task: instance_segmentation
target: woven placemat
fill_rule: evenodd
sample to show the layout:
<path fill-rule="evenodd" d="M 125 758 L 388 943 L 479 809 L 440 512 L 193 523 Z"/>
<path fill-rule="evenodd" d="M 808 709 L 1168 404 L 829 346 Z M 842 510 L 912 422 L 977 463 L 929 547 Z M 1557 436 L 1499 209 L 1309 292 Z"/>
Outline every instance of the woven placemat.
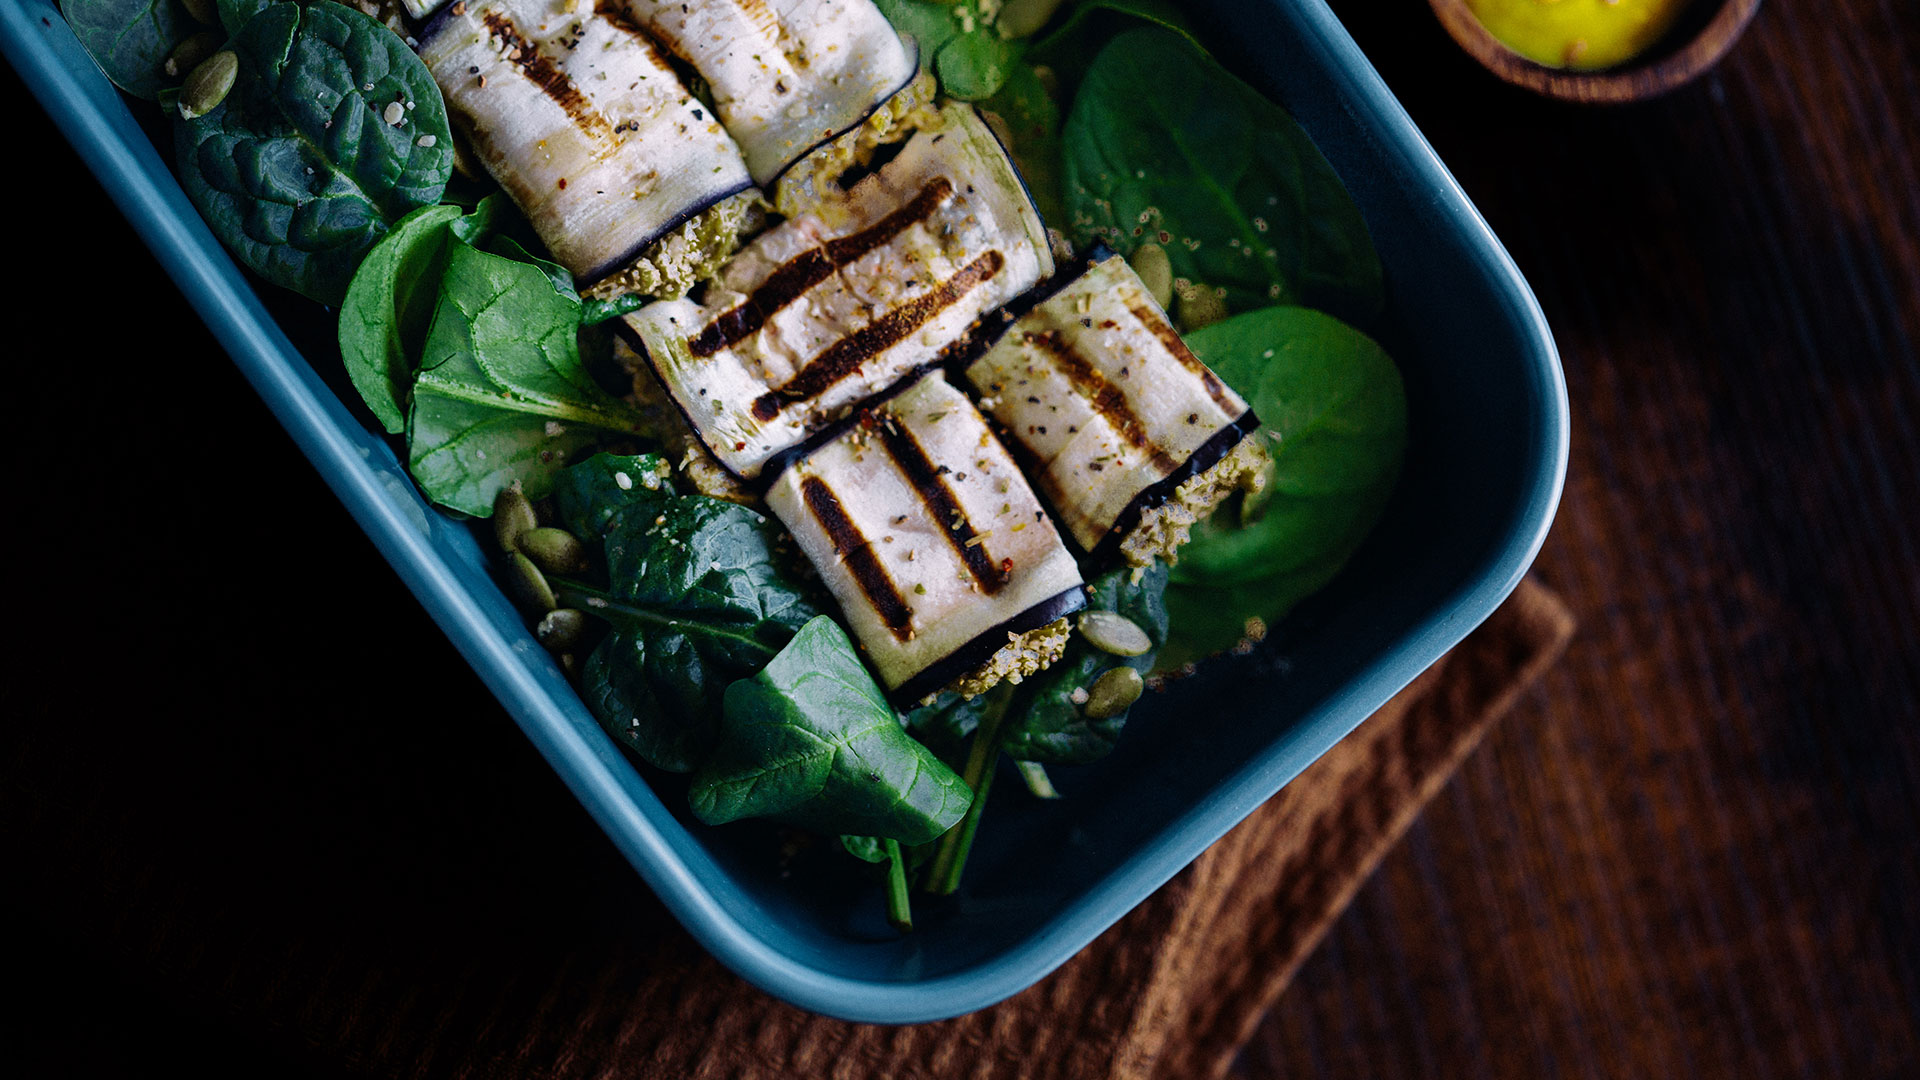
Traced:
<path fill-rule="evenodd" d="M 243 850 L 208 852 L 165 807 L 166 775 L 125 776 L 80 796 L 45 770 L 22 769 L 9 796 L 27 810 L 12 855 L 35 882 L 28 919 L 65 939 L 76 964 L 108 968 L 74 983 L 82 1007 L 111 985 L 114 1008 L 166 1017 L 148 1026 L 162 1038 L 192 1018 L 204 1033 L 318 1076 L 531 1077 L 1138 1078 L 1220 1074 L 1296 967 L 1401 832 L 1496 719 L 1566 644 L 1573 621 L 1550 592 L 1527 582 L 1486 624 L 1204 855 L 1051 976 L 1001 1005 L 943 1023 L 888 1028 L 819 1018 L 766 996 L 724 970 L 679 929 L 582 819 L 520 823 L 538 836 L 568 836 L 542 871 L 530 842 L 507 868 L 488 863 L 489 844 L 528 811 L 566 803 L 545 790 L 521 797 L 503 789 L 498 819 L 472 822 L 477 839 L 449 835 L 427 852 L 407 833 L 369 838 L 365 826 L 344 827 L 295 859 Z M 404 814 L 343 803 L 341 812 L 403 822 L 426 817 L 420 836 L 437 837 L 485 808 L 424 806 Z M 420 777 L 426 799 L 453 799 L 475 779 Z M 289 761 L 284 782 L 297 786 L 332 768 L 326 759 Z M 451 767 L 501 769 L 500 748 Z M 52 762 L 59 744 L 33 745 L 19 763 Z M 142 834 L 141 815 L 160 815 L 161 826 Z M 496 778 L 530 784 L 511 768 Z M 324 850 L 345 841 L 363 850 Z"/>

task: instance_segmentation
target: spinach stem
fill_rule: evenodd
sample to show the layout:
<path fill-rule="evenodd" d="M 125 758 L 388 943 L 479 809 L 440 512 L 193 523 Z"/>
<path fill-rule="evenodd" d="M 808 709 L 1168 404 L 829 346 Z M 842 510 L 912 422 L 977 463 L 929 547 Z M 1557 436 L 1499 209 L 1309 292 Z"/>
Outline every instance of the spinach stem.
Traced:
<path fill-rule="evenodd" d="M 882 841 L 889 860 L 887 891 L 887 917 L 890 924 L 904 934 L 913 930 L 905 858 L 897 839 L 887 838 Z"/>
<path fill-rule="evenodd" d="M 1015 764 L 1031 794 L 1037 798 L 1048 800 L 1059 799 L 1061 795 L 1052 784 L 1044 767 L 1040 762 L 1016 761 Z"/>
<path fill-rule="evenodd" d="M 942 836 L 924 888 L 933 895 L 950 895 L 956 890 L 993 782 L 1000 749 L 1000 728 L 1013 694 L 1013 685 L 1004 681 L 989 691 L 989 702 L 974 735 L 962 777 L 974 792 L 974 798 L 961 822 Z"/>

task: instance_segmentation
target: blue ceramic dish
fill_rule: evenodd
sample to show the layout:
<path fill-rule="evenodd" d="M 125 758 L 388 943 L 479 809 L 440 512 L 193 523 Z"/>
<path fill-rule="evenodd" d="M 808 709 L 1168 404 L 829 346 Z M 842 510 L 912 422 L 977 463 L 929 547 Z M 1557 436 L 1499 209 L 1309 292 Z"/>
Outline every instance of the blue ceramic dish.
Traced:
<path fill-rule="evenodd" d="M 276 324 L 200 220 L 122 100 L 80 49 L 49 0 L 0 0 L 0 47 L 266 402 L 428 611 L 659 897 L 715 956 L 765 990 L 809 1009 L 860 1021 L 919 1022 L 975 1010 L 1020 991 L 1066 960 L 1270 796 L 1490 614 L 1517 583 L 1543 541 L 1561 492 L 1568 448 L 1568 406 L 1558 358 L 1538 307 L 1511 260 L 1321 0 L 1215 0 L 1188 6 L 1225 64 L 1293 111 L 1332 161 L 1364 212 L 1386 266 L 1391 308 L 1384 342 L 1404 369 L 1414 441 L 1399 492 L 1374 537 L 1335 584 L 1286 620 L 1253 656 L 1220 660 L 1138 707 L 1119 751 L 1096 766 L 1055 770 L 1063 801 L 995 798 L 975 848 L 962 894 L 946 905 L 921 904 L 918 932 L 902 939 L 884 927 L 878 888 L 834 866 L 782 876 L 766 830 L 693 824 L 670 780 L 656 790 L 602 732 L 495 585 L 475 535 L 422 502 L 388 442 L 362 425 Z M 331 343 L 316 342 L 313 355 L 332 365 Z"/>

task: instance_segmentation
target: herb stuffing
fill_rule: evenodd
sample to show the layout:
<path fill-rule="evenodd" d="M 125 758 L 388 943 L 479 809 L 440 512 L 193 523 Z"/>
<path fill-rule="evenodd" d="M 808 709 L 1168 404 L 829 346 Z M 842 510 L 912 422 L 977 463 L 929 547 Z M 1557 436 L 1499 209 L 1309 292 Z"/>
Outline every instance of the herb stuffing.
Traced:
<path fill-rule="evenodd" d="M 217 236 L 259 278 L 337 308 L 342 367 L 374 426 L 394 438 L 425 497 L 454 514 L 491 519 L 503 583 L 606 731 L 710 826 L 757 818 L 825 835 L 880 878 L 888 922 L 910 930 L 913 893 L 955 893 L 1004 757 L 1021 782 L 1013 797 L 1060 798 L 1048 769 L 1079 769 L 1111 753 L 1143 692 L 1213 653 L 1248 650 L 1299 601 L 1332 581 L 1375 524 L 1398 482 L 1409 422 L 1398 369 L 1369 333 L 1384 310 L 1384 274 L 1363 221 L 1333 170 L 1286 112 L 1216 64 L 1166 0 L 858 0 L 800 31 L 861 42 L 843 74 L 769 76 L 854 125 L 785 161 L 778 131 L 756 130 L 729 104 L 768 89 L 714 58 L 672 101 L 677 133 L 604 122 L 582 67 L 589 26 L 515 26 L 516 0 L 463 0 L 445 14 L 492 27 L 487 54 L 448 73 L 421 61 L 426 25 L 322 0 L 66 0 L 65 17 L 112 82 L 170 115 L 181 184 Z M 870 365 L 984 282 L 1013 273 L 1002 252 L 1023 244 L 1035 292 L 929 346 L 934 361 L 824 419 L 805 415 L 807 396 Z M 874 309 L 909 287 L 929 290 L 880 315 L 838 309 L 805 332 L 779 321 L 875 251 L 899 280 L 860 283 Z M 1048 575 L 1005 625 L 950 643 L 916 611 L 986 609 L 1042 565 Z M 550 230 L 592 220 L 611 197 L 626 261 L 585 269 Z M 518 79 L 572 119 L 530 135 L 485 112 Z M 484 128 L 490 155 L 530 154 L 502 191 L 473 160 L 465 136 Z M 672 263 L 711 276 L 642 294 L 643 267 Z M 1039 503 L 996 438 L 1049 463 Z M 1073 555 L 1038 505 L 1077 498 Z M 773 455 L 758 486 L 720 465 L 752 446 Z M 610 194 L 600 165 L 616 151 L 650 167 Z M 641 324 L 673 336 L 677 369 L 632 342 Z M 781 347 L 832 362 L 776 379 Z M 726 357 L 765 385 L 700 382 Z M 1061 290 L 1095 267 L 1114 290 L 1092 296 Z M 946 403 L 926 417 L 886 411 L 917 394 Z M 1153 531 L 1116 561 L 1106 531 Z M 858 231 L 843 224 L 865 199 L 890 199 Z M 890 483 L 925 502 L 871 509 Z M 798 432 L 781 451 L 770 419 L 791 416 Z M 782 236 L 836 234 L 796 256 Z M 1158 385 L 1165 409 L 1126 396 L 1139 384 Z M 912 248 L 921 220 L 945 247 Z M 699 20 L 698 3 L 649 17 Z M 968 169 L 925 178 L 957 153 Z M 620 59 L 640 73 L 657 53 Z"/>

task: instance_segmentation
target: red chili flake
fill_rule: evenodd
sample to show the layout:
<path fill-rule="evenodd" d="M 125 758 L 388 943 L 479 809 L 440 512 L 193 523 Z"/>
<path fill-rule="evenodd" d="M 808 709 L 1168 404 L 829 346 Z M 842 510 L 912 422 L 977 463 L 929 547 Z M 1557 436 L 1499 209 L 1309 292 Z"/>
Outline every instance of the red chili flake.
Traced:
<path fill-rule="evenodd" d="M 1011 574 L 1014 564 L 1012 558 L 1004 558 L 1000 564 L 1000 568 L 1003 574 Z"/>
<path fill-rule="evenodd" d="M 559 189 L 564 190 L 567 186 L 567 182 L 565 178 L 558 178 L 557 184 Z"/>
<path fill-rule="evenodd" d="M 747 444 L 743 441 L 740 441 L 735 444 L 734 450 L 738 451 L 743 450 Z"/>

